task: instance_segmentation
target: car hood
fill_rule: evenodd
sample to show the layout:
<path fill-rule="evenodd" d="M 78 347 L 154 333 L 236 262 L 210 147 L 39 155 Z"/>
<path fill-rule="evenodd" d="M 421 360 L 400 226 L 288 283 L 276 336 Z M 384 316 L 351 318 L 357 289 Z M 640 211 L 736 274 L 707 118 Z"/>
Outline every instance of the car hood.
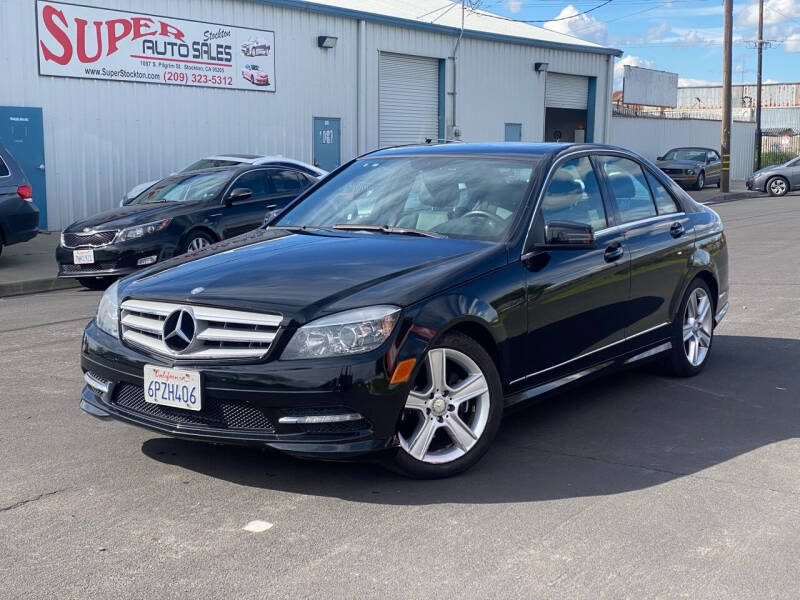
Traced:
<path fill-rule="evenodd" d="M 673 161 L 659 161 L 656 163 L 658 167 L 662 169 L 667 168 L 693 168 L 698 167 L 702 164 L 698 161 L 684 160 L 675 160 Z"/>
<path fill-rule="evenodd" d="M 261 77 L 262 77 L 266 76 L 266 72 L 259 70 L 247 70 L 248 72 L 258 76 Z"/>
<path fill-rule="evenodd" d="M 260 229 L 248 234 L 218 243 L 203 251 L 175 258 L 122 281 L 119 297 L 196 303 L 238 309 L 280 313 L 297 323 L 303 323 L 323 315 L 348 309 L 378 304 L 409 305 L 441 290 L 507 263 L 505 245 L 456 239 L 415 237 L 377 233 L 325 232 L 294 233 L 279 229 Z"/>
<path fill-rule="evenodd" d="M 753 175 L 754 176 L 765 173 L 778 171 L 784 168 L 785 165 L 771 165 L 773 166 L 766 167 L 754 172 Z"/>
<path fill-rule="evenodd" d="M 188 202 L 165 202 L 159 203 L 136 205 L 126 205 L 102 212 L 75 222 L 65 229 L 65 232 L 80 232 L 87 228 L 118 229 L 173 217 L 185 213 Z"/>

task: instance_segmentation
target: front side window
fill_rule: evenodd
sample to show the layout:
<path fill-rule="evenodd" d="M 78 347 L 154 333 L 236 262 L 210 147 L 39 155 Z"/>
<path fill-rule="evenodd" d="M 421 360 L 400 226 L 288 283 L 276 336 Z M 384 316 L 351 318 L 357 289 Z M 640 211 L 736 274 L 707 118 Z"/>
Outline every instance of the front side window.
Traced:
<path fill-rule="evenodd" d="M 607 178 L 621 217 L 621 224 L 656 216 L 657 211 L 642 169 L 639 164 L 629 159 L 615 156 L 599 156 L 599 162 Z"/>
<path fill-rule="evenodd" d="M 265 170 L 254 170 L 246 173 L 240 176 L 234 183 L 232 188 L 246 188 L 251 190 L 253 198 L 263 197 L 269 193 Z"/>
<path fill-rule="evenodd" d="M 181 202 L 209 200 L 216 196 L 230 179 L 232 174 L 230 171 L 217 171 L 208 173 L 200 173 L 193 175 L 167 178 L 160 181 L 134 199 L 130 204 L 147 204 L 161 202 Z"/>
<path fill-rule="evenodd" d="M 356 162 L 317 189 L 283 216 L 275 225 L 332 228 L 340 224 L 352 228 L 359 225 L 409 229 L 450 237 L 494 241 L 502 240 L 523 210 L 527 191 L 539 157 L 532 156 L 518 159 L 477 156 L 468 157 L 432 156 L 367 157 Z"/>
<path fill-rule="evenodd" d="M 568 221 L 589 225 L 596 230 L 606 228 L 607 218 L 598 181 L 589 157 L 582 157 L 566 162 L 560 166 L 551 179 L 541 205 L 541 214 L 545 224 L 555 221 Z"/>

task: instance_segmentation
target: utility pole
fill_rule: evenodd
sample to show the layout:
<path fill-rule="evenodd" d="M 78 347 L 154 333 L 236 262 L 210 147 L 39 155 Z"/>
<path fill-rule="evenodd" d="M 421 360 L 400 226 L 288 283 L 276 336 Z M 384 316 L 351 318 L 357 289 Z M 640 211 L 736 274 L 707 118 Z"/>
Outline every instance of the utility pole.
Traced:
<path fill-rule="evenodd" d="M 721 173 L 721 192 L 730 192 L 730 154 L 732 89 L 731 85 L 732 69 L 732 40 L 733 0 L 724 0 L 724 29 L 723 68 L 722 109 L 721 152 L 722 156 Z"/>
<path fill-rule="evenodd" d="M 764 4 L 763 0 L 759 0 L 759 13 L 758 28 L 757 51 L 757 81 L 756 102 L 755 125 L 756 170 L 761 169 L 761 157 L 762 147 L 761 124 L 762 86 L 762 56 L 764 43 L 763 38 L 763 16 Z"/>

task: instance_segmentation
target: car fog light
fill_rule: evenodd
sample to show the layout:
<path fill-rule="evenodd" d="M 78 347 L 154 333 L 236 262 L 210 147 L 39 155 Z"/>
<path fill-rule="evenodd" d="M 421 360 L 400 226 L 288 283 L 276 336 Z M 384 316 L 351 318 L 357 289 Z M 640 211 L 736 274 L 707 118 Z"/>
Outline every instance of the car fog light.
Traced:
<path fill-rule="evenodd" d="M 153 264 L 157 261 L 157 255 L 153 255 L 146 257 L 142 258 L 137 261 L 137 266 L 144 266 L 148 265 Z"/>

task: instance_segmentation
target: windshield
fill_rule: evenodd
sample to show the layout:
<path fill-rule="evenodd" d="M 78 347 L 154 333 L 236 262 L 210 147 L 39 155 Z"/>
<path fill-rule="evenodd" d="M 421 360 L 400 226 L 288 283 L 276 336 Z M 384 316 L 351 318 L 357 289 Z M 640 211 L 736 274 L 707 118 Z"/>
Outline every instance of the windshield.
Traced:
<path fill-rule="evenodd" d="M 252 70 L 256 71 L 259 70 L 259 66 L 255 64 L 251 64 L 250 66 L 249 64 L 249 69 Z"/>
<path fill-rule="evenodd" d="M 680 148 L 671 150 L 664 156 L 664 160 L 684 160 L 704 163 L 706 160 L 706 152 L 705 150 L 689 148 Z"/>
<path fill-rule="evenodd" d="M 449 237 L 486 240 L 501 240 L 523 208 L 525 193 L 539 157 L 520 159 L 427 156 L 423 157 L 390 157 L 359 160 L 313 193 L 280 218 L 275 225 L 357 229 L 357 225 L 421 231 Z"/>
<path fill-rule="evenodd" d="M 214 172 L 200 173 L 185 177 L 173 177 L 162 180 L 138 196 L 131 204 L 143 204 L 174 201 L 181 202 L 207 200 L 215 197 L 229 180 L 233 172 L 228 170 Z"/>
<path fill-rule="evenodd" d="M 206 159 L 201 159 L 191 164 L 180 171 L 182 173 L 213 168 L 236 166 L 243 163 L 232 160 L 212 159 L 204 158 Z"/>

